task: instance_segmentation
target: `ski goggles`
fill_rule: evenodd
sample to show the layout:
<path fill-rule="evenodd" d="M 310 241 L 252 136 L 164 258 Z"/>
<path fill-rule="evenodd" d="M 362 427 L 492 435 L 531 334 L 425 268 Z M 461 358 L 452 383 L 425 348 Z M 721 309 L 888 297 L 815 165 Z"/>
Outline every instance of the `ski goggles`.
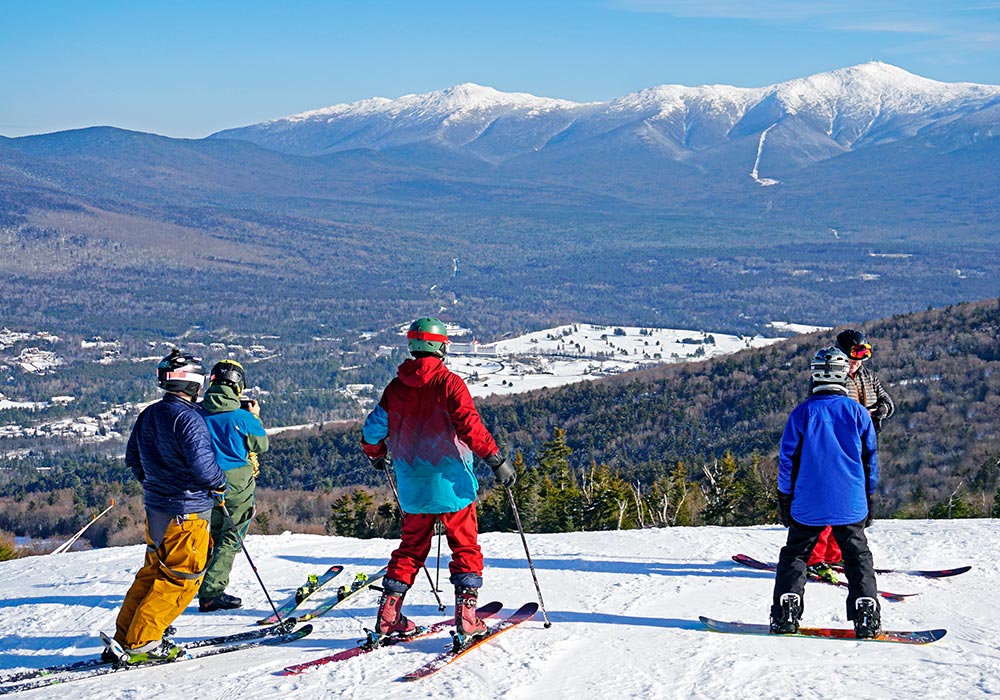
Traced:
<path fill-rule="evenodd" d="M 865 360 L 871 357 L 872 353 L 872 346 L 868 343 L 859 343 L 861 344 L 856 344 L 851 347 L 849 355 L 851 359 L 858 360 Z"/>

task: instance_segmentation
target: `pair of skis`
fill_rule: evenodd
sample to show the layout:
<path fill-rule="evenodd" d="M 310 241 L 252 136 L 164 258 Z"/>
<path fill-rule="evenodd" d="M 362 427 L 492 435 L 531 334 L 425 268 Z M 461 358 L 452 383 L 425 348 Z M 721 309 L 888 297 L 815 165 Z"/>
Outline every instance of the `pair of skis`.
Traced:
<path fill-rule="evenodd" d="M 898 569 L 886 568 L 875 568 L 874 573 L 879 574 L 896 574 L 914 576 L 926 578 L 945 578 L 962 574 L 971 570 L 972 566 L 963 566 L 959 567 L 933 570 Z M 737 554 L 731 558 L 738 563 L 749 565 L 755 568 L 768 567 L 768 570 L 774 570 L 778 564 L 760 562 L 744 554 Z M 844 567 L 838 564 L 831 567 L 837 572 L 844 573 Z M 752 565 L 747 562 L 756 562 L 759 566 Z"/>
<path fill-rule="evenodd" d="M 169 661 L 152 661 L 131 665 L 120 665 L 97 658 L 73 663 L 11 673 L 0 677 L 0 695 L 44 687 L 116 673 L 166 665 L 259 647 L 280 645 L 299 640 L 309 635 L 313 630 L 312 625 L 308 624 L 295 628 L 296 622 L 291 619 L 281 624 L 250 631 L 196 640 L 182 644 L 187 653 Z"/>
<path fill-rule="evenodd" d="M 306 624 L 296 629 L 297 624 L 321 616 L 352 596 L 379 581 L 385 575 L 385 569 L 371 575 L 359 573 L 352 583 L 339 588 L 336 595 L 310 612 L 296 618 L 289 616 L 295 609 L 343 571 L 343 566 L 335 565 L 321 575 L 310 575 L 305 583 L 297 589 L 295 595 L 277 609 L 283 621 L 276 625 L 277 617 L 273 615 L 256 622 L 263 627 L 249 631 L 200 639 L 183 643 L 187 654 L 170 661 L 158 661 L 126 666 L 117 666 L 113 663 L 94 658 L 72 663 L 16 672 L 0 676 L 0 695 L 113 673 L 173 663 L 256 647 L 283 644 L 301 639 L 313 631 L 312 625 Z"/>
<path fill-rule="evenodd" d="M 447 650 L 417 669 L 401 677 L 401 681 L 414 681 L 432 675 L 475 648 L 491 640 L 497 635 L 509 630 L 529 620 L 537 613 L 538 603 L 532 602 L 524 605 L 515 612 L 488 629 L 485 635 L 475 638 L 463 645 L 451 644 Z M 391 636 L 374 643 L 370 638 L 359 642 L 358 646 L 344 650 L 335 654 L 285 668 L 279 675 L 296 675 L 325 664 L 341 661 L 399 644 L 406 643 L 433 635 L 453 625 L 455 619 L 449 618 L 425 627 L 418 628 L 413 634 L 402 637 Z M 477 609 L 477 616 L 484 620 L 494 617 L 503 608 L 502 603 L 493 602 Z"/>
<path fill-rule="evenodd" d="M 763 562 L 743 554 L 737 554 L 732 557 L 733 561 L 744 566 L 755 569 L 774 572 L 777 568 L 777 563 Z M 879 590 L 877 593 L 882 598 L 892 601 L 900 601 L 904 599 L 919 594 L 913 593 L 902 594 Z M 817 582 L 840 587 L 848 587 L 848 583 L 843 581 L 833 581 L 810 573 L 807 580 L 813 582 Z"/>
<path fill-rule="evenodd" d="M 278 617 L 275 614 L 257 621 L 257 625 L 271 625 L 277 622 L 279 616 L 283 619 L 292 613 L 325 585 L 341 573 L 345 567 L 336 564 L 319 576 L 311 575 L 304 584 L 297 589 L 294 596 L 277 608 Z M 357 574 L 351 584 L 339 587 L 336 596 L 331 598 L 307 613 L 294 617 L 299 622 L 307 621 L 325 614 L 339 605 L 346 599 L 376 583 L 384 577 L 387 569 L 383 568 L 379 571 L 370 575 L 362 573 Z"/>

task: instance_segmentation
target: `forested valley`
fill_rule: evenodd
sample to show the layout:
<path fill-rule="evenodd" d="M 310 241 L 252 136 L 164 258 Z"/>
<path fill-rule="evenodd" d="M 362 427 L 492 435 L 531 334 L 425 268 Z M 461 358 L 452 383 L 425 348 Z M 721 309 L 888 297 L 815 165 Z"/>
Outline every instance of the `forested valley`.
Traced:
<path fill-rule="evenodd" d="M 808 394 L 808 361 L 817 348 L 831 344 L 836 330 L 799 336 L 775 345 L 703 362 L 666 366 L 558 389 L 478 402 L 483 418 L 520 474 L 512 492 L 526 531 L 541 532 L 712 524 L 735 525 L 775 522 L 773 501 L 777 443 L 788 413 Z M 992 517 L 998 515 L 998 458 L 1000 454 L 1000 300 L 993 299 L 887 318 L 863 327 L 874 346 L 872 365 L 896 403 L 896 412 L 880 433 L 881 481 L 875 508 L 877 517 Z M 396 536 L 399 517 L 382 475 L 370 468 L 358 447 L 360 426 L 353 424 L 275 435 L 271 451 L 261 456 L 257 519 L 251 532 L 278 533 L 287 530 L 365 537 Z M 141 490 L 119 458 L 63 453 L 5 460 L 0 471 L 0 531 L 16 536 L 55 540 L 70 535 L 115 498 L 116 507 L 86 533 L 94 547 L 141 542 Z M 510 530 L 515 526 L 505 490 L 493 487 L 488 468 L 478 463 L 482 485 L 480 519 L 482 530 Z"/>

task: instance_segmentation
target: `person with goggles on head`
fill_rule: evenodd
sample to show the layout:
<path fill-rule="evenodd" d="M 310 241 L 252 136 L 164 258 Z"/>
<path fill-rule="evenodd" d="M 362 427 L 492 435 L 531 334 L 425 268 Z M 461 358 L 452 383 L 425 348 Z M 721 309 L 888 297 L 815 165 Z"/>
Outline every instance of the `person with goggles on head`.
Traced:
<path fill-rule="evenodd" d="M 882 423 L 893 415 L 895 409 L 893 401 L 875 373 L 863 364 L 872 357 L 872 347 L 862 332 L 854 329 L 847 329 L 837 335 L 836 346 L 848 356 L 850 363 L 848 390 L 850 395 L 869 410 L 877 433 L 881 430 Z"/>
<path fill-rule="evenodd" d="M 849 361 L 848 379 L 846 383 L 847 394 L 865 407 L 870 413 L 876 433 L 881 432 L 882 422 L 894 414 L 894 403 L 878 377 L 874 372 L 863 364 L 872 357 L 872 347 L 862 332 L 854 329 L 847 329 L 837 335 L 836 345 L 847 357 Z M 842 553 L 831 533 L 830 528 L 826 528 L 822 533 L 814 549 L 807 562 L 809 573 L 813 576 L 832 582 L 838 582 L 839 578 L 833 567 L 841 561 Z"/>

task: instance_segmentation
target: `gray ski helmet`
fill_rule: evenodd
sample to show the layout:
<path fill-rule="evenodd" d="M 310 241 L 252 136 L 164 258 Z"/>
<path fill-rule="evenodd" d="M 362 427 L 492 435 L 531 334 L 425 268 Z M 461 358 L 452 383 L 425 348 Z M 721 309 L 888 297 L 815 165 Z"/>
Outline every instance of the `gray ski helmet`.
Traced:
<path fill-rule="evenodd" d="M 412 322 L 407 332 L 408 348 L 411 354 L 420 353 L 428 353 L 443 358 L 447 353 L 446 347 L 449 342 L 447 335 L 447 329 L 444 323 L 433 317 L 423 317 Z"/>
<path fill-rule="evenodd" d="M 175 347 L 169 355 L 161 359 L 157 367 L 158 386 L 166 392 L 180 392 L 196 398 L 204 384 L 207 375 L 200 359 L 191 355 L 182 353 Z"/>
<path fill-rule="evenodd" d="M 848 356 L 837 347 L 833 346 L 818 351 L 811 362 L 810 371 L 814 391 L 824 388 L 828 388 L 832 385 L 844 387 L 848 379 L 850 366 Z"/>

